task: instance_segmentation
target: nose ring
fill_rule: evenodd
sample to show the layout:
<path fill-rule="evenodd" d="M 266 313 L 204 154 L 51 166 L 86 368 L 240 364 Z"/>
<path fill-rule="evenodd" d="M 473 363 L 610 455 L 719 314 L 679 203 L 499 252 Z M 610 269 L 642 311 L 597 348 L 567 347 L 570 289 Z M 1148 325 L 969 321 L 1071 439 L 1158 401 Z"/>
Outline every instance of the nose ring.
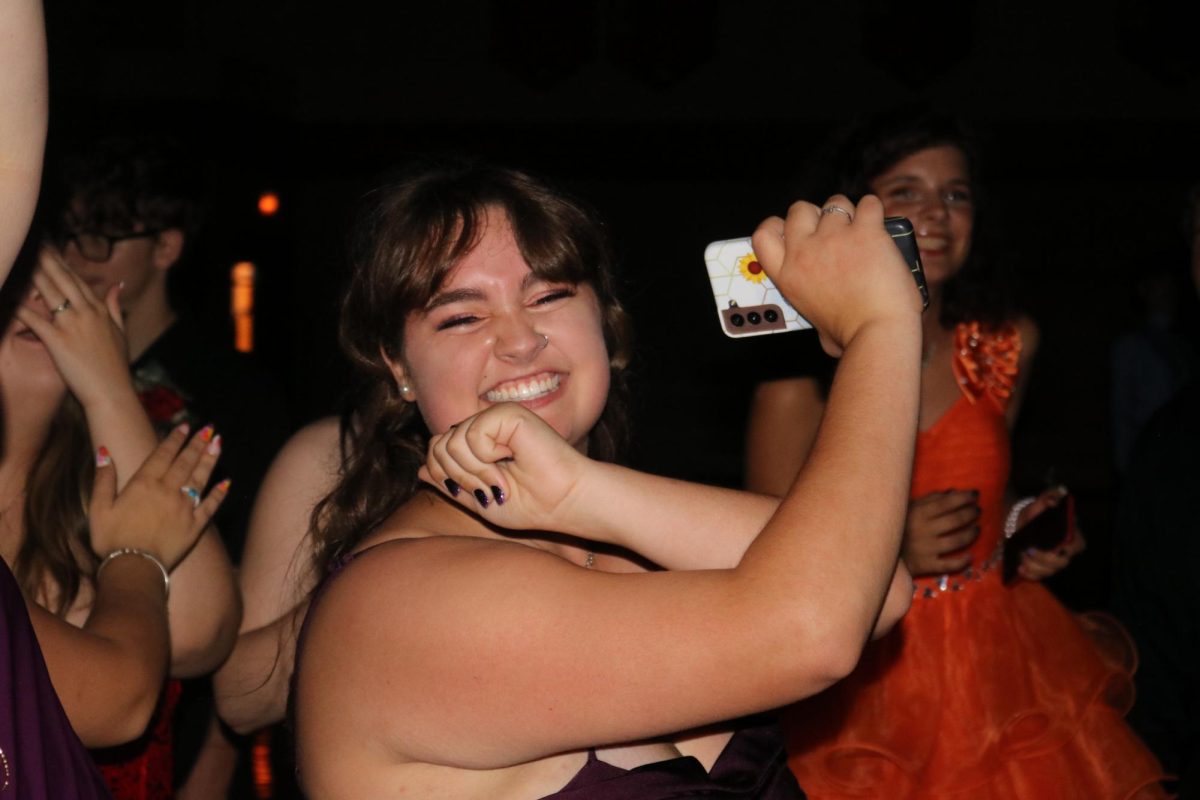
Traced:
<path fill-rule="evenodd" d="M 539 333 L 538 335 L 541 337 L 542 341 L 538 349 L 543 349 L 548 346 L 549 340 L 549 336 L 544 334 Z"/>

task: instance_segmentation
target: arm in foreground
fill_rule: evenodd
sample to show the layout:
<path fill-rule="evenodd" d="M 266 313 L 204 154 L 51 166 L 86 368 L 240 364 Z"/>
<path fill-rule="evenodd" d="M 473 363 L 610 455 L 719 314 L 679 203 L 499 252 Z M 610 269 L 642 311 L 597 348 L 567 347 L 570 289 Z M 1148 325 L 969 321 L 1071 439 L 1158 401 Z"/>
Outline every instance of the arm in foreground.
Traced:
<path fill-rule="evenodd" d="M 153 560 L 131 554 L 109 559 L 96 579 L 93 609 L 83 627 L 78 629 L 31 602 L 29 611 L 54 687 L 75 730 L 86 745 L 93 747 L 113 745 L 134 739 L 143 732 L 157 702 L 168 661 L 167 609 L 163 574 Z M 110 551 L 133 549 L 150 554 L 169 571 L 190 548 L 224 497 L 224 488 L 218 487 L 196 507 L 178 491 L 185 483 L 206 481 L 216 459 L 197 438 L 181 450 L 185 436 L 177 430 L 165 440 L 115 500 L 116 476 L 111 464 L 98 465 L 90 516 L 92 528 Z"/>
<path fill-rule="evenodd" d="M 306 567 L 312 563 L 311 540 L 307 535 L 311 513 L 317 502 L 334 487 L 340 458 L 338 422 L 334 419 L 324 419 L 305 427 L 291 438 L 271 465 L 256 499 L 238 579 L 244 601 L 244 614 L 233 652 L 214 676 L 214 688 L 218 710 L 223 720 L 241 734 L 283 720 L 295 653 L 295 640 L 308 605 L 307 598 L 317 579 Z"/>
<path fill-rule="evenodd" d="M 0 284 L 6 278 L 26 235 L 33 213 L 39 186 L 47 122 L 48 103 L 46 51 L 42 5 L 38 0 L 8 0 L 0 5 Z"/>

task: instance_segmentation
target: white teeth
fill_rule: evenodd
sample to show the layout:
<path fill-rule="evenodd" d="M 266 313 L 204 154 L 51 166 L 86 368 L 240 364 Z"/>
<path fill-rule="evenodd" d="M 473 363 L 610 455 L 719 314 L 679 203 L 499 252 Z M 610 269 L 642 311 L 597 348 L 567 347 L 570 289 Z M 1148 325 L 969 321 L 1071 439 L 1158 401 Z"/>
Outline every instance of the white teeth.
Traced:
<path fill-rule="evenodd" d="M 489 402 L 527 401 L 536 399 L 556 390 L 561 382 L 558 374 L 538 380 L 522 381 L 506 387 L 488 391 L 485 396 Z"/>

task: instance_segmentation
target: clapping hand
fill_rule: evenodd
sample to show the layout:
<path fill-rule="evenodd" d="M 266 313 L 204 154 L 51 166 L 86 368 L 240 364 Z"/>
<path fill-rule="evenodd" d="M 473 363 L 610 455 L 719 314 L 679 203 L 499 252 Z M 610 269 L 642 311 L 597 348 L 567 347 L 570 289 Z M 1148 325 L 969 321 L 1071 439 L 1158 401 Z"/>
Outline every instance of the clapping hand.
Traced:
<path fill-rule="evenodd" d="M 189 552 L 227 494 L 228 480 L 218 484 L 205 498 L 201 495 L 220 453 L 220 437 L 212 435 L 211 428 L 204 429 L 187 441 L 187 426 L 178 426 L 163 440 L 120 492 L 116 493 L 116 475 L 106 449 L 100 448 L 97 457 L 97 467 L 89 513 L 92 548 L 100 557 L 125 548 L 136 549 L 155 555 L 169 571 Z"/>

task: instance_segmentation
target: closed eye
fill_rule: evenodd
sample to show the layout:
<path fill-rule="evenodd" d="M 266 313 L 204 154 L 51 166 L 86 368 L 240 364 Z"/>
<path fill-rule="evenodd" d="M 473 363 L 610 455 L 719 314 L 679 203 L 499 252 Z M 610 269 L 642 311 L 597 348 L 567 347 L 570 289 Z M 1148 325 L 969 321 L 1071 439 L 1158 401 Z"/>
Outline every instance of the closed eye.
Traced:
<path fill-rule="evenodd" d="M 440 323 L 436 326 L 435 330 L 440 331 L 452 328 L 471 324 L 479 320 L 479 317 L 472 315 L 459 315 L 448 319 Z"/>
<path fill-rule="evenodd" d="M 564 288 L 553 290 L 539 297 L 535 301 L 534 305 L 546 305 L 557 301 L 575 296 L 576 292 L 573 288 L 565 287 Z"/>

